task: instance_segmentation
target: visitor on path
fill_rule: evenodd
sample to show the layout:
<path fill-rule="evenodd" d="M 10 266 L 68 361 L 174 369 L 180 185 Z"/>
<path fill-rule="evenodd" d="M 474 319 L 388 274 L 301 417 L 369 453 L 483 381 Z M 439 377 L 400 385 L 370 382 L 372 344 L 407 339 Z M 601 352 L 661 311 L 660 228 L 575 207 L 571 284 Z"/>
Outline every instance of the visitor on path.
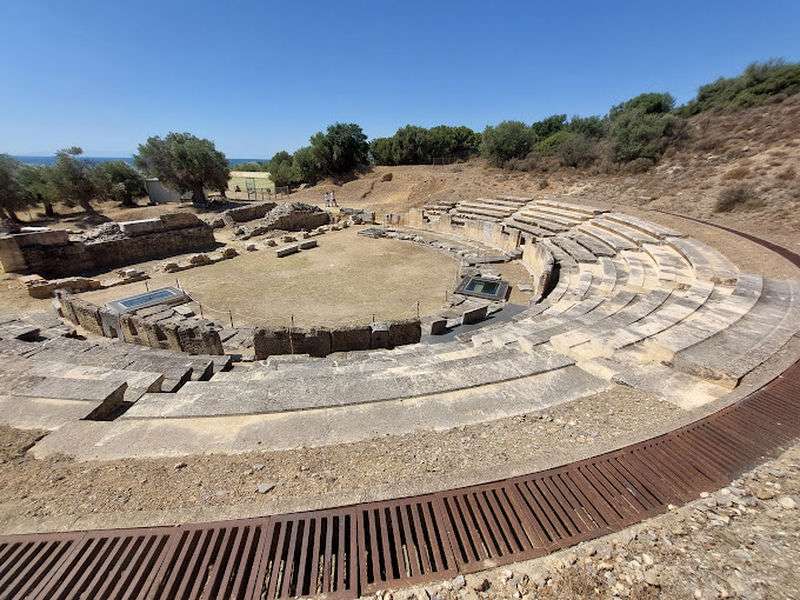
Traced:
<path fill-rule="evenodd" d="M 330 194 L 330 202 L 331 202 L 330 206 L 334 207 L 338 207 L 338 205 L 335 196 L 335 192 L 331 191 Z"/>

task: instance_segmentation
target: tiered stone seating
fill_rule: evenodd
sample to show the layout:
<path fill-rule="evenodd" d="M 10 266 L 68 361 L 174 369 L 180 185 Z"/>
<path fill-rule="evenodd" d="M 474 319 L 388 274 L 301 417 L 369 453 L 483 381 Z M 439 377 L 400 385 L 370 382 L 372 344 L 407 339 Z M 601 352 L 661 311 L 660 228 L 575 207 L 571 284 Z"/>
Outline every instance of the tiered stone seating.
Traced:
<path fill-rule="evenodd" d="M 495 198 L 479 198 L 474 200 L 464 201 L 459 201 L 452 213 L 452 217 L 454 221 L 476 220 L 494 222 L 501 222 L 532 200 L 531 198 L 511 196 L 502 196 Z"/>
<path fill-rule="evenodd" d="M 527 412 L 605 389 L 617 382 L 646 390 L 688 409 L 720 396 L 775 353 L 800 330 L 800 284 L 742 273 L 717 251 L 677 231 L 624 214 L 554 201 L 535 201 L 515 210 L 513 217 L 504 217 L 506 226 L 513 227 L 518 215 L 548 233 L 530 242 L 543 245 L 554 257 L 557 281 L 546 296 L 517 315 L 458 336 L 455 341 L 387 350 L 334 354 L 322 359 L 282 356 L 215 374 L 210 381 L 189 381 L 173 394 L 145 393 L 119 419 L 109 423 L 69 423 L 46 440 L 48 451 L 64 451 L 75 438 L 110 440 L 120 454 L 142 446 L 140 440 L 191 430 L 184 447 L 196 447 L 198 435 L 205 443 L 240 450 L 249 442 L 284 447 L 342 442 L 427 428 L 443 428 Z M 500 219 L 501 205 L 483 201 L 474 206 L 462 202 L 458 208 L 474 209 L 471 218 Z M 26 346 L 37 343 L 14 338 L 9 344 Z M 16 330 L 26 339 L 38 334 L 22 328 Z M 204 416 L 202 429 L 191 425 Z M 28 356 L 31 360 L 47 351 L 43 349 Z"/>
<path fill-rule="evenodd" d="M 437 217 L 448 213 L 456 206 L 457 202 L 456 200 L 438 200 L 425 204 L 423 207 L 423 213 L 430 218 L 432 216 Z"/>
<path fill-rule="evenodd" d="M 518 230 L 535 238 L 551 237 L 558 233 L 566 231 L 605 211 L 595 207 L 569 204 L 553 200 L 538 200 L 527 204 L 506 219 L 505 223 L 507 227 Z"/>
<path fill-rule="evenodd" d="M 64 335 L 73 335 L 75 331 L 63 325 L 56 317 L 42 313 L 21 318 L 13 317 L 0 318 L 0 423 L 22 428 L 54 429 L 77 419 L 103 420 L 115 417 L 146 393 L 172 392 L 191 379 L 209 379 L 215 370 L 229 367 L 231 357 L 189 356 L 116 342 L 93 342 Z"/>

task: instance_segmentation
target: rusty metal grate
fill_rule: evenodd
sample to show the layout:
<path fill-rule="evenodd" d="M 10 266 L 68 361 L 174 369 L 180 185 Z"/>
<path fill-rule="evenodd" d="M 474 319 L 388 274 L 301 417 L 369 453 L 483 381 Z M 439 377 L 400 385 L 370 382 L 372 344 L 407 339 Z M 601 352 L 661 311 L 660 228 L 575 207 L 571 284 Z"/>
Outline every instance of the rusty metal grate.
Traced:
<path fill-rule="evenodd" d="M 438 498 L 432 496 L 368 504 L 358 508 L 360 580 L 363 594 L 400 584 L 405 585 L 453 576 L 457 573 L 446 535 L 441 504 Z"/>
<path fill-rule="evenodd" d="M 326 594 L 327 598 L 349 598 L 357 596 L 357 521 L 354 509 L 333 509 L 324 511 L 272 517 L 266 530 L 253 598 L 269 600 Z"/>
<path fill-rule="evenodd" d="M 681 504 L 720 487 L 800 436 L 800 361 L 769 384 L 730 407 L 664 435 L 599 456 L 530 475 L 428 495 L 304 513 L 185 526 L 0 537 L 0 599 L 213 599 L 272 600 L 318 595 L 334 598 L 354 598 L 363 593 L 440 579 L 543 554 L 614 531 L 666 510 L 668 504 Z M 800 256 L 785 250 L 780 253 L 800 267 Z"/>

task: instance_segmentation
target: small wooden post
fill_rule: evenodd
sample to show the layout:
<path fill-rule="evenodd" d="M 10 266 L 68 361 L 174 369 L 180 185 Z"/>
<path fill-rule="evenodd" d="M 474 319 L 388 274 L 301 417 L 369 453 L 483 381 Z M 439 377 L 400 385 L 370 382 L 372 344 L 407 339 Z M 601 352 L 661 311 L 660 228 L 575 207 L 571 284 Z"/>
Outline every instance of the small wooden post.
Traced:
<path fill-rule="evenodd" d="M 231 308 L 228 309 L 229 315 L 230 325 L 232 329 L 234 327 Z"/>

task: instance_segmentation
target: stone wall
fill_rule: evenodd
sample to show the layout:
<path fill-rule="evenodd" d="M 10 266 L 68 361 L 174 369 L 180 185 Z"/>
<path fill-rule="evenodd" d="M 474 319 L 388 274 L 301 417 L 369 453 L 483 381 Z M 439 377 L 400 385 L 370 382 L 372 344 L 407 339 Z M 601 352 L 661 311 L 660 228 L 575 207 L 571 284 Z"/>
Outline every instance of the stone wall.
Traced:
<path fill-rule="evenodd" d="M 215 242 L 212 227 L 190 213 L 174 213 L 152 219 L 104 224 L 99 232 L 89 232 L 83 237 L 69 237 L 66 231 L 47 230 L 38 232 L 15 234 L 0 238 L 0 262 L 6 272 L 35 273 L 48 277 L 63 277 L 84 273 L 94 272 L 213 247 Z"/>
<path fill-rule="evenodd" d="M 476 220 L 466 220 L 462 225 L 453 223 L 449 214 L 443 214 L 438 219 L 425 220 L 422 209 L 413 209 L 403 215 L 400 224 L 406 226 L 464 238 L 504 251 L 513 251 L 519 247 L 519 231 L 505 228 L 502 223 L 498 223 Z"/>
<path fill-rule="evenodd" d="M 246 222 L 265 217 L 269 211 L 276 207 L 276 202 L 261 202 L 259 203 L 248 204 L 238 207 L 229 209 L 222 212 L 212 223 L 213 227 L 233 226 L 239 223 Z"/>
<path fill-rule="evenodd" d="M 168 305 L 160 305 L 129 313 L 117 314 L 105 306 L 99 307 L 65 292 L 59 292 L 56 296 L 56 303 L 62 317 L 96 335 L 121 339 L 126 342 L 156 348 L 195 354 L 207 354 L 220 355 L 224 353 L 218 331 L 203 320 L 183 317 L 176 314 Z"/>
<path fill-rule="evenodd" d="M 273 355 L 294 354 L 308 354 L 315 357 L 323 357 L 333 352 L 340 352 L 386 348 L 393 348 L 397 346 L 418 343 L 421 338 L 421 322 L 417 319 L 360 326 L 349 326 L 307 329 L 297 328 L 290 330 L 283 328 L 276 329 L 258 328 L 254 330 L 253 341 L 255 358 L 261 360 Z"/>

